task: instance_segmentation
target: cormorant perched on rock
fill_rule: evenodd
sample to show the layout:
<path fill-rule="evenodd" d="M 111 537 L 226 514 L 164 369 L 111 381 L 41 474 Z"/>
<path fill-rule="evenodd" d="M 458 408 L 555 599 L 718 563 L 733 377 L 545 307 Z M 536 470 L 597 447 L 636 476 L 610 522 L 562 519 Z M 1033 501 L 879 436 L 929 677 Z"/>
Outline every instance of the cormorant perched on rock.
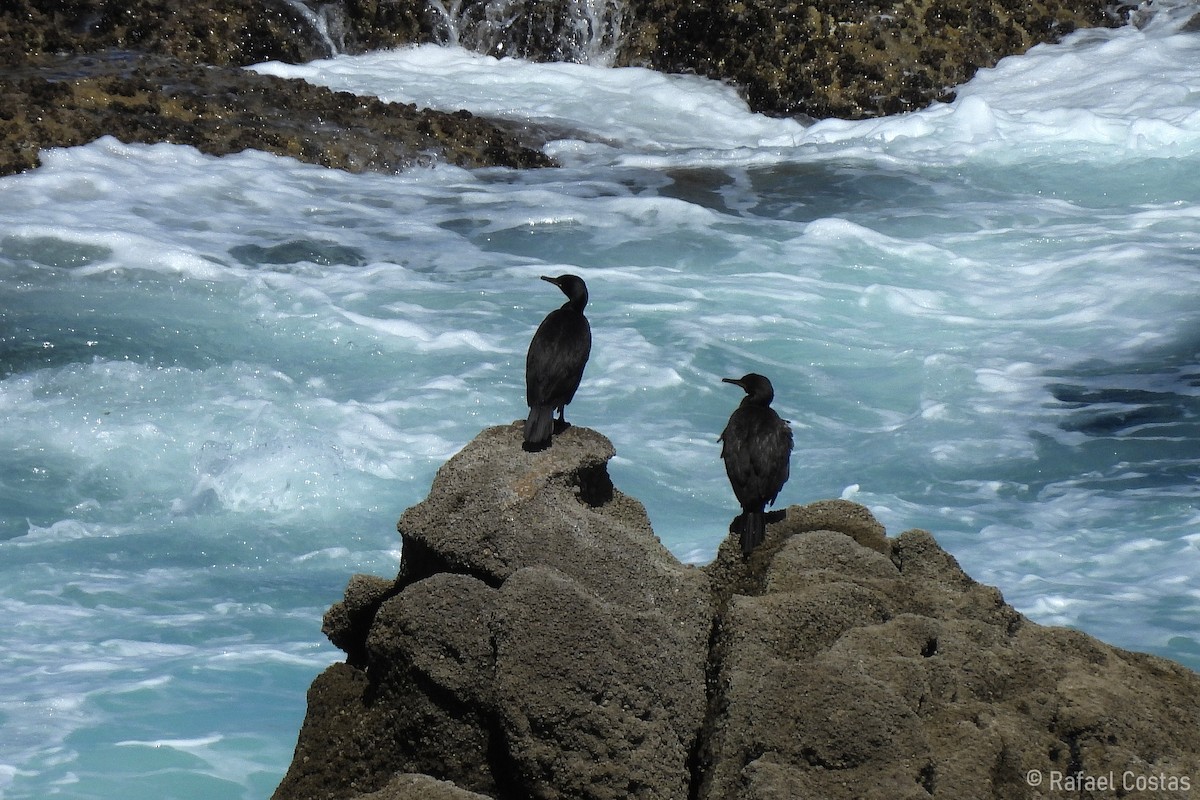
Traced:
<path fill-rule="evenodd" d="M 770 406 L 774 396 L 772 384 L 765 376 L 751 372 L 739 379 L 725 378 L 721 380 L 742 387 L 747 394 L 732 414 L 719 440 L 723 444 L 721 453 L 730 483 L 744 513 L 736 517 L 731 528 L 739 533 L 742 551 L 746 556 L 763 540 L 765 533 L 765 506 L 773 503 L 789 475 L 793 437 L 789 426 Z"/>
<path fill-rule="evenodd" d="M 544 449 L 550 445 L 552 433 L 560 432 L 569 426 L 564 417 L 564 407 L 571 402 L 579 385 L 591 349 L 591 332 L 589 323 L 583 312 L 589 299 L 585 282 L 577 275 L 565 274 L 557 277 L 540 276 L 544 280 L 557 285 L 568 298 L 567 302 L 546 316 L 531 339 L 526 362 L 526 394 L 530 412 L 525 425 L 523 449 L 532 452 Z M 554 410 L 558 410 L 558 420 L 553 420 Z"/>

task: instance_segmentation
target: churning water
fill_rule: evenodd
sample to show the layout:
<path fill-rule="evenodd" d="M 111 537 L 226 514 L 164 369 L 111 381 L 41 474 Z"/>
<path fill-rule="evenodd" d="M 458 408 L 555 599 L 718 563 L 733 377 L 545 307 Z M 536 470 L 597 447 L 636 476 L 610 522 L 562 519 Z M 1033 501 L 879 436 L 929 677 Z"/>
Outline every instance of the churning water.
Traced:
<path fill-rule="evenodd" d="M 320 636 L 320 617 L 354 571 L 393 576 L 398 566 L 397 516 L 426 494 L 435 469 L 484 427 L 523 417 L 523 352 L 540 318 L 563 299 L 537 275 L 574 271 L 589 280 L 595 353 L 567 419 L 603 431 L 619 450 L 610 468 L 618 487 L 642 499 L 661 538 L 683 560 L 711 559 L 735 509 L 714 441 L 741 393 L 718 379 L 757 370 L 770 376 L 797 443 L 783 504 L 842 496 L 867 504 L 892 532 L 927 527 L 968 571 L 1040 623 L 1073 625 L 1110 642 L 1200 666 L 1200 54 L 1200 35 L 1182 30 L 1188 9 L 1161 12 L 1146 28 L 1082 32 L 981 73 L 950 103 L 893 119 L 803 125 L 751 115 L 729 88 L 698 79 L 570 64 L 532 64 L 430 46 L 263 70 L 391 99 L 527 119 L 575 131 L 549 146 L 563 167 L 532 172 L 425 167 L 396 175 L 349 175 L 257 153 L 215 159 L 177 145 L 127 146 L 110 139 L 44 154 L 44 167 L 0 182 L 0 613 L 0 795 L 7 798 L 265 798 L 286 770 L 312 677 L 340 654 Z"/>

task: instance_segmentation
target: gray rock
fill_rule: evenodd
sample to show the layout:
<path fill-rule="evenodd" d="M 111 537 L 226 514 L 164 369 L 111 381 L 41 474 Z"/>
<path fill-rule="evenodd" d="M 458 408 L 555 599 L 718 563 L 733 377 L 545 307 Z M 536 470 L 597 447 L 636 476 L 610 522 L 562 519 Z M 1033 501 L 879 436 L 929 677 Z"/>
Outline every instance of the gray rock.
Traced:
<path fill-rule="evenodd" d="M 310 712 L 300 736 L 296 759 L 276 793 L 276 798 L 345 797 L 380 789 L 398 771 L 451 779 L 461 788 L 498 797 L 579 798 L 688 798 L 691 775 L 688 762 L 705 713 L 705 672 L 711 615 L 709 582 L 700 570 L 679 564 L 653 535 L 641 504 L 614 490 L 604 465 L 614 452 L 607 438 L 578 426 L 561 433 L 549 450 L 532 455 L 523 451 L 520 424 L 487 429 L 438 472 L 428 498 L 402 515 L 403 554 L 397 592 L 356 576 L 333 618 L 339 621 L 383 596 L 367 630 L 346 623 L 329 626 L 348 653 L 365 652 L 361 667 L 337 666 L 320 678 L 309 698 L 327 713 L 333 696 L 342 703 L 335 725 Z M 314 770 L 319 751 L 327 752 L 327 764 Z M 361 765 L 373 764 L 373 778 Z"/>
<path fill-rule="evenodd" d="M 395 581 L 368 575 L 359 574 L 352 576 L 344 594 L 344 599 L 334 604 L 324 615 L 322 631 L 333 644 L 348 653 L 350 663 L 362 663 L 365 657 L 365 650 L 360 646 L 364 641 L 380 605 L 397 590 Z"/>
<path fill-rule="evenodd" d="M 403 774 L 396 777 L 382 789 L 361 796 L 362 800 L 489 800 L 488 796 L 464 790 L 447 781 L 441 781 L 421 774 Z"/>
<path fill-rule="evenodd" d="M 909 531 L 890 541 L 891 559 L 879 552 L 877 539 L 864 539 L 860 508 L 839 522 L 832 504 L 792 508 L 754 557 L 765 568 L 760 595 L 733 595 L 722 617 L 712 656 L 717 678 L 704 734 L 702 800 L 773 798 L 1052 797 L 1051 779 L 1076 774 L 1135 780 L 1163 775 L 1196 781 L 1200 764 L 1200 677 L 1169 661 L 1116 649 L 1078 632 L 1032 624 L 1004 602 L 998 590 L 974 582 L 926 531 Z M 819 510 L 830 530 L 793 533 L 792 519 L 811 516 Z M 737 549 L 727 542 L 711 570 L 731 572 Z M 1031 771 L 1045 780 L 1040 789 L 1027 779 Z M 1155 797 L 1185 796 L 1165 790 Z"/>
<path fill-rule="evenodd" d="M 998 590 L 973 581 L 926 531 L 911 530 L 891 539 L 866 508 L 846 501 L 821 501 L 774 514 L 764 544 L 744 560 L 733 536 L 726 539 L 713 563 L 699 570 L 677 563 L 655 538 L 640 504 L 613 488 L 606 469 L 612 443 L 592 430 L 571 427 L 543 454 L 522 451 L 520 424 L 486 429 L 438 472 L 428 498 L 402 515 L 403 557 L 397 581 L 353 577 L 345 600 L 327 615 L 327 629 L 357 660 L 332 666 L 314 682 L 295 757 L 276 800 L 319 798 L 668 798 L 710 800 L 1105 797 L 1185 798 L 1200 779 L 1200 676 L 1168 661 L 1111 647 L 1077 631 L 1035 625 L 1006 604 Z M 1063 790 L 1089 778 L 1098 790 Z"/>
<path fill-rule="evenodd" d="M 404 540 L 405 569 L 414 576 L 433 571 L 451 571 L 474 575 L 496 586 L 527 566 L 546 566 L 561 573 L 601 599 L 638 612 L 652 612 L 679 620 L 708 619 L 709 593 L 706 579 L 696 570 L 682 566 L 654 535 L 642 504 L 614 489 L 605 466 L 614 453 L 611 443 L 597 432 L 574 426 L 554 438 L 554 446 L 540 453 L 511 452 L 511 444 L 521 438 L 519 423 L 487 429 L 439 470 L 427 499 L 404 512 L 397 524 Z M 707 638 L 707 624 L 689 629 L 689 646 L 699 647 Z"/>

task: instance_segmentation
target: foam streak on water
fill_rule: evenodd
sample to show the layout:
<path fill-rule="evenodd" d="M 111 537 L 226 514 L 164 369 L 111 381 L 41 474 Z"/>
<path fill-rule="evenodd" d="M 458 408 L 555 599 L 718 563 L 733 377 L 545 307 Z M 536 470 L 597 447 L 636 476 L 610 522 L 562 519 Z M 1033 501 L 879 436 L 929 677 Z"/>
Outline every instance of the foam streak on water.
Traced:
<path fill-rule="evenodd" d="M 551 145 L 563 168 L 525 173 L 435 167 L 391 175 L 348 175 L 256 153 L 217 159 L 177 146 L 126 146 L 111 139 L 44 154 L 44 168 L 0 182 L 0 612 L 0 797 L 267 797 L 287 766 L 311 678 L 339 655 L 319 634 L 320 616 L 354 572 L 394 575 L 399 543 L 393 521 L 426 493 L 435 469 L 483 427 L 523 417 L 522 357 L 534 326 L 563 299 L 536 276 L 573 270 L 589 281 L 595 352 L 568 418 L 608 434 L 619 452 L 611 467 L 617 485 L 644 500 L 659 536 L 683 559 L 710 559 L 735 508 L 714 441 L 739 396 L 719 379 L 753 370 L 769 374 L 798 444 L 783 504 L 844 495 L 869 505 L 893 532 L 925 526 L 975 575 L 1037 621 L 1078 626 L 1109 641 L 1200 666 L 1199 428 L 1200 52 L 1176 11 L 1139 30 L 1086 32 L 979 74 L 951 104 L 888 120 L 800 124 L 750 115 L 730 89 L 696 79 L 573 65 L 535 65 L 428 47 L 265 70 L 386 97 L 560 124 L 577 132 Z"/>

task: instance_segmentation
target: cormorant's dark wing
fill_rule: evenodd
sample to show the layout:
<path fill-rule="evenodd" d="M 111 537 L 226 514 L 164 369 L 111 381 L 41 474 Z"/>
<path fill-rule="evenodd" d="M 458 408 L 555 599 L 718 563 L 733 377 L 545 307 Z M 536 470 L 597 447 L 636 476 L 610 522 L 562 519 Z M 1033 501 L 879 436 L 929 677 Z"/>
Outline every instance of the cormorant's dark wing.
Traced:
<path fill-rule="evenodd" d="M 568 404 L 578 388 L 590 353 L 591 343 L 590 325 L 582 313 L 567 308 L 560 308 L 550 313 L 543 321 L 535 333 L 527 353 L 526 374 L 527 402 L 529 406 L 549 405 L 556 408 Z"/>
<path fill-rule="evenodd" d="M 790 474 L 790 455 L 794 441 L 790 428 L 769 408 L 741 405 L 731 416 L 728 424 L 720 439 L 723 445 L 721 454 L 734 492 L 743 508 L 758 510 L 765 504 L 772 504 Z"/>
<path fill-rule="evenodd" d="M 763 434 L 759 462 L 757 469 L 761 470 L 765 498 L 768 505 L 773 505 L 777 496 L 790 476 L 790 457 L 793 447 L 793 435 L 789 425 L 772 410 L 770 414 L 774 417 L 767 431 Z"/>

